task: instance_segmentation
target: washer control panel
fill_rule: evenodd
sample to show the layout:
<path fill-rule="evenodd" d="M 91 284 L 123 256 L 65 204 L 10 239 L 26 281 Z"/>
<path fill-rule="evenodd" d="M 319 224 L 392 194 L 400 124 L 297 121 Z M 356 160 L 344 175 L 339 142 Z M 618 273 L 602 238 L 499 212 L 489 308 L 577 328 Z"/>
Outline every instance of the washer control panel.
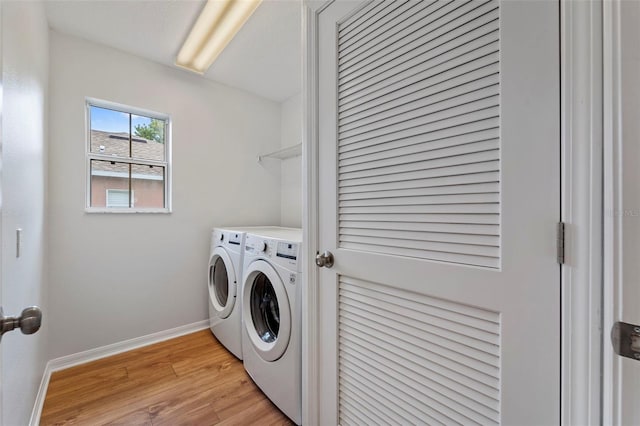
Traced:
<path fill-rule="evenodd" d="M 276 251 L 276 256 L 288 259 L 297 260 L 298 254 L 298 244 L 294 243 L 286 242 L 277 242 Z"/>
<path fill-rule="evenodd" d="M 245 243 L 245 255 L 258 256 L 268 258 L 271 262 L 285 267 L 297 271 L 298 267 L 298 263 L 300 256 L 300 243 L 266 238 L 255 235 L 248 234 Z"/>
<path fill-rule="evenodd" d="M 271 258 L 273 255 L 273 248 L 271 243 L 272 241 L 259 236 L 251 235 L 247 235 L 247 238 L 245 242 L 245 253 L 257 256 L 259 255 Z"/>

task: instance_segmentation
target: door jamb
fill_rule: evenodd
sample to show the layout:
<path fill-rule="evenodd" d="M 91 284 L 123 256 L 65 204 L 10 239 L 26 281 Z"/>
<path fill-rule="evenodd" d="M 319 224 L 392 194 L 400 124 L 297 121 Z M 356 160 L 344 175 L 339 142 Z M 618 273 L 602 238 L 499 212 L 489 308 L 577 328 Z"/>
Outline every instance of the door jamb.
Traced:
<path fill-rule="evenodd" d="M 603 244 L 604 248 L 603 283 L 603 326 L 602 341 L 603 345 L 602 388 L 602 424 L 622 425 L 620 400 L 621 396 L 621 359 L 612 350 L 608 332 L 620 316 L 621 272 L 618 257 L 621 253 L 618 246 L 621 230 L 616 221 L 616 212 L 620 215 L 619 194 L 621 176 L 616 172 L 620 170 L 620 145 L 622 141 L 621 116 L 621 89 L 620 85 L 621 59 L 620 9 L 619 0 L 603 1 L 603 88 L 604 172 L 604 191 Z"/>
<path fill-rule="evenodd" d="M 603 0 L 585 2 L 560 0 L 561 48 L 561 220 L 567 223 L 566 246 L 568 248 L 565 263 L 562 267 L 561 370 L 561 424 L 601 424 L 602 327 L 603 209 L 603 159 L 602 12 Z"/>
<path fill-rule="evenodd" d="M 561 351 L 561 424 L 599 424 L 601 419 L 602 288 L 602 24 L 602 0 L 583 2 L 560 0 L 561 69 L 561 220 L 568 224 L 566 264 L 561 267 L 562 331 Z M 318 340 L 318 271 L 314 262 L 318 247 L 318 113 L 317 109 L 318 87 L 318 16 L 332 1 L 303 0 L 303 160 L 304 169 L 303 184 L 304 192 L 303 223 L 304 235 L 303 254 L 306 285 L 303 292 L 302 319 L 303 328 L 302 369 L 302 422 L 307 425 L 317 425 L 319 418 L 318 381 L 319 377 Z"/>
<path fill-rule="evenodd" d="M 302 149 L 303 181 L 303 272 L 305 279 L 302 294 L 302 424 L 313 426 L 319 423 L 319 358 L 319 330 L 318 289 L 319 275 L 314 259 L 318 250 L 317 246 L 319 239 L 318 228 L 319 222 L 318 199 L 319 193 L 318 155 L 319 151 L 318 134 L 318 112 L 317 108 L 318 92 L 318 51 L 317 47 L 318 25 L 318 15 L 334 0 L 303 0 L 302 4 L 303 88 L 302 93 L 303 115 L 303 145 Z"/>
<path fill-rule="evenodd" d="M 4 148 L 3 130 L 4 112 L 4 96 L 3 98 L 4 77 L 3 70 L 4 70 L 2 53 L 3 49 L 2 12 L 2 3 L 0 0 L 0 308 L 2 305 L 2 297 L 3 289 L 2 285 L 3 281 L 2 276 L 2 256 L 3 250 L 2 246 L 3 238 L 2 228 L 4 207 L 3 200 L 2 172 L 3 168 L 3 161 L 2 163 Z M 2 349 L 0 346 L 0 426 L 4 425 L 3 414 L 3 401 L 4 399 L 2 381 L 3 376 Z"/>

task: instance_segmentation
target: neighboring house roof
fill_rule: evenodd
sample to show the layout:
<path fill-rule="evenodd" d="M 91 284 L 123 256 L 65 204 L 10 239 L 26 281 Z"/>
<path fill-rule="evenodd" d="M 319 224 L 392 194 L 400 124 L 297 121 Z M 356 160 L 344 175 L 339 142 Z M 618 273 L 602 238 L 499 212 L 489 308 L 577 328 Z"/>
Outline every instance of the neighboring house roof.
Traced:
<path fill-rule="evenodd" d="M 118 133 L 95 130 L 91 130 L 91 152 L 118 157 L 130 158 L 129 133 Z M 131 141 L 131 157 L 149 160 L 164 161 L 165 149 L 165 145 L 160 143 L 137 136 L 132 136 Z M 116 157 L 113 162 L 94 160 L 92 162 L 92 175 L 96 176 L 127 177 L 129 165 L 125 163 L 119 163 Z M 144 178 L 147 174 L 151 179 L 161 177 L 164 175 L 162 167 L 153 167 L 146 165 L 132 165 L 132 174 L 134 178 Z"/>

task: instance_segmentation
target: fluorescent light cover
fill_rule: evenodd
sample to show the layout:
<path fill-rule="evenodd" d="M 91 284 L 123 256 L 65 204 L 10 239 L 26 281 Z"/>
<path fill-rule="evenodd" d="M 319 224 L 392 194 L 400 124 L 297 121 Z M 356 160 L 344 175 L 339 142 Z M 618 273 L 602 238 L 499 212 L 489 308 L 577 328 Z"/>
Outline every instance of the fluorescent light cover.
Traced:
<path fill-rule="evenodd" d="M 198 73 L 203 74 L 211 65 L 263 0 L 208 0 L 206 4 L 177 56 L 176 65 Z"/>

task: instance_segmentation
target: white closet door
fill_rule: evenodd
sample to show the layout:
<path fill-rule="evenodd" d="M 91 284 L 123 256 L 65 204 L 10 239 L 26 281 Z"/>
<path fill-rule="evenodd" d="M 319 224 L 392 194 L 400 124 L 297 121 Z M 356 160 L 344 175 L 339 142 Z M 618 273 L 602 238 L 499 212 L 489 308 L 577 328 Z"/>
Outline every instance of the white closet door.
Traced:
<path fill-rule="evenodd" d="M 413 1 L 336 1 L 323 10 L 319 18 L 319 165 L 320 251 L 330 250 L 336 258 L 334 267 L 320 269 L 320 424 L 557 424 L 560 417 L 560 272 L 556 257 L 556 225 L 560 216 L 559 69 L 559 3 L 552 1 Z"/>

